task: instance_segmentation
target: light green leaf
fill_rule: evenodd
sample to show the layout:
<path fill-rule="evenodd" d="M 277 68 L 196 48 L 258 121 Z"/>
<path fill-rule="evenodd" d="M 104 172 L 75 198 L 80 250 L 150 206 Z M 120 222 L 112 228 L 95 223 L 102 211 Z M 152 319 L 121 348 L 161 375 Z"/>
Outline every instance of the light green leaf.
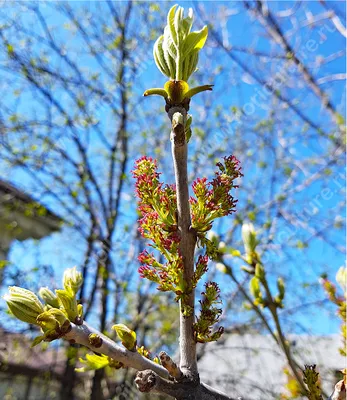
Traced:
<path fill-rule="evenodd" d="M 181 22 L 182 24 L 184 10 L 183 7 L 178 7 L 178 9 L 175 15 L 174 22 L 175 29 L 176 33 L 177 41 L 177 46 L 178 48 L 181 47 L 181 42 L 183 38 L 184 32 L 182 31 Z"/>
<path fill-rule="evenodd" d="M 83 372 L 92 370 L 96 370 L 104 368 L 109 365 L 109 361 L 108 357 L 102 354 L 101 355 L 91 354 L 86 354 L 86 358 L 85 359 L 81 358 L 78 360 L 83 364 L 85 364 L 85 366 L 81 368 L 74 369 L 78 372 Z"/>
<path fill-rule="evenodd" d="M 187 79 L 185 80 L 188 80 L 192 73 L 193 73 L 197 70 L 196 69 L 198 62 L 199 56 L 198 54 L 199 50 L 193 50 L 188 57 L 186 57 L 183 63 L 183 64 L 187 64 L 187 68 L 186 66 L 187 72 Z"/>
<path fill-rule="evenodd" d="M 188 17 L 184 18 L 181 23 L 181 27 L 182 31 L 184 34 L 184 36 L 187 36 L 189 33 L 191 29 L 193 22 L 193 12 L 192 8 L 189 8 Z"/>
<path fill-rule="evenodd" d="M 175 76 L 176 70 L 175 66 L 176 64 L 175 60 L 174 60 L 170 54 L 168 43 L 168 35 L 170 35 L 170 33 L 166 27 L 164 31 L 164 39 L 162 43 L 163 52 L 164 56 L 164 59 L 169 69 L 171 78 Z"/>
<path fill-rule="evenodd" d="M 190 54 L 190 52 L 196 49 L 198 50 L 202 49 L 206 41 L 208 34 L 208 27 L 204 26 L 200 31 L 194 32 L 189 33 L 184 42 L 183 51 L 183 58 L 184 58 Z"/>
<path fill-rule="evenodd" d="M 176 46 L 178 45 L 177 34 L 175 27 L 175 13 L 178 6 L 176 3 L 170 10 L 168 14 L 167 21 L 167 26 L 168 26 L 173 40 Z"/>
<path fill-rule="evenodd" d="M 158 68 L 165 76 L 170 77 L 170 71 L 166 63 L 162 46 L 164 36 L 162 34 L 157 40 L 154 45 L 153 52 L 155 62 Z"/>

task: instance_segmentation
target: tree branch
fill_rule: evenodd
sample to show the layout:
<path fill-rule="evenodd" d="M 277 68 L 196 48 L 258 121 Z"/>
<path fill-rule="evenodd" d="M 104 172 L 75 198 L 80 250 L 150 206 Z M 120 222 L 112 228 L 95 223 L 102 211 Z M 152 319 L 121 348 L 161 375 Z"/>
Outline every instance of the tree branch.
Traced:
<path fill-rule="evenodd" d="M 288 42 L 276 20 L 268 8 L 264 9 L 262 0 L 257 0 L 257 7 L 252 9 L 247 1 L 245 1 L 246 8 L 250 9 L 258 15 L 260 21 L 277 43 L 280 44 L 286 53 L 291 55 L 293 61 L 302 75 L 307 84 L 316 96 L 320 99 L 322 103 L 331 114 L 335 122 L 339 125 L 338 120 L 338 115 L 333 105 L 326 94 L 319 86 L 304 64 L 300 61 L 293 48 Z"/>
<path fill-rule="evenodd" d="M 196 239 L 194 233 L 190 230 L 191 224 L 188 183 L 187 166 L 187 144 L 185 135 L 186 109 L 182 106 L 178 107 L 173 107 L 167 112 L 172 123 L 171 138 L 173 162 L 174 164 L 177 198 L 178 221 L 178 229 L 180 233 L 180 243 L 179 250 L 183 259 L 184 271 L 184 280 L 188 286 L 192 281 L 194 272 L 194 254 Z M 194 311 L 195 293 L 191 288 L 187 287 L 188 293 L 184 300 L 184 305 L 190 309 L 190 316 L 184 316 L 182 309 L 182 300 L 180 303 L 180 368 L 184 375 L 194 380 L 198 377 L 196 350 L 193 327 L 195 315 Z"/>
<path fill-rule="evenodd" d="M 143 370 L 150 369 L 166 379 L 169 376 L 168 371 L 163 367 L 144 357 L 137 352 L 130 351 L 123 347 L 119 346 L 109 338 L 90 326 L 85 322 L 81 325 L 76 325 L 71 322 L 71 330 L 62 337 L 72 343 L 77 343 L 85 346 L 94 352 L 103 354 L 122 363 L 124 366 L 133 368 L 137 370 Z M 101 346 L 97 347 L 94 346 L 89 342 L 89 334 L 97 334 L 102 340 Z"/>
<path fill-rule="evenodd" d="M 173 397 L 179 400 L 187 400 L 191 399 L 198 400 L 236 400 L 220 392 L 197 380 L 193 382 L 192 381 L 178 382 L 172 378 L 164 367 L 144 357 L 135 351 L 130 351 L 125 348 L 118 345 L 109 338 L 90 326 L 85 322 L 81 325 L 77 325 L 71 322 L 71 330 L 62 337 L 72 343 L 78 343 L 88 348 L 93 352 L 103 354 L 121 363 L 126 367 L 130 367 L 139 371 L 136 376 L 135 383 L 140 391 L 145 392 L 153 392 L 164 393 Z M 96 333 L 101 339 L 101 346 L 97 347 L 91 343 L 89 336 Z"/>

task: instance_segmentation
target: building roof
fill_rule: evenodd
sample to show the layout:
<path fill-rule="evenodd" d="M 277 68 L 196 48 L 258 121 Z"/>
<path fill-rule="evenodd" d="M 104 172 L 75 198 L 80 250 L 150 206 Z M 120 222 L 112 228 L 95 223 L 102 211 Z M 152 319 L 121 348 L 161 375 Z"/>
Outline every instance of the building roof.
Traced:
<path fill-rule="evenodd" d="M 31 347 L 32 340 L 29 340 L 24 334 L 10 333 L 0 328 L 0 371 L 14 374 L 33 375 L 39 375 L 49 371 L 56 377 L 60 376 L 64 373 L 66 360 L 66 354 L 64 348 L 55 346 L 47 346 L 44 351 L 42 346 Z"/>
<path fill-rule="evenodd" d="M 269 400 L 278 399 L 281 393 L 285 393 L 285 386 L 287 378 L 283 371 L 287 366 L 286 360 L 282 352 L 269 335 L 251 334 L 240 335 L 232 334 L 223 341 L 207 344 L 203 356 L 199 362 L 199 369 L 201 380 L 235 397 L 250 400 Z M 337 380 L 333 373 L 345 368 L 345 360 L 339 353 L 338 349 L 341 345 L 340 335 L 319 336 L 299 335 L 289 335 L 288 339 L 290 340 L 295 359 L 304 368 L 305 364 L 316 364 L 322 380 L 324 390 L 330 395 Z"/>
<path fill-rule="evenodd" d="M 20 240 L 24 240 L 28 238 L 39 239 L 51 233 L 60 229 L 63 222 L 63 220 L 32 197 L 4 180 L 0 179 L 0 228 L 6 228 L 11 237 Z"/>

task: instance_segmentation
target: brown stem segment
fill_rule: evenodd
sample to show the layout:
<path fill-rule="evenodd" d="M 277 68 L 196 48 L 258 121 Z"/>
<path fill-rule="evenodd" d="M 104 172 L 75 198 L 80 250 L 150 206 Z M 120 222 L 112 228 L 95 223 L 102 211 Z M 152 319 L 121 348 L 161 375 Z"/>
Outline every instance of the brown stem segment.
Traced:
<path fill-rule="evenodd" d="M 187 144 L 185 134 L 185 126 L 187 113 L 185 108 L 181 106 L 174 106 L 169 109 L 168 114 L 172 123 L 171 138 L 172 152 L 175 174 L 177 198 L 178 222 L 178 227 L 180 234 L 180 244 L 179 249 L 183 259 L 184 271 L 184 279 L 187 286 L 185 298 L 180 303 L 180 369 L 186 377 L 192 380 L 197 380 L 198 376 L 196 350 L 196 343 L 194 337 L 193 325 L 195 316 L 194 309 L 195 294 L 191 287 L 190 288 L 194 272 L 194 255 L 196 240 L 194 233 L 190 230 L 191 222 L 188 182 L 187 163 Z M 189 309 L 189 316 L 184 316 L 183 309 Z"/>

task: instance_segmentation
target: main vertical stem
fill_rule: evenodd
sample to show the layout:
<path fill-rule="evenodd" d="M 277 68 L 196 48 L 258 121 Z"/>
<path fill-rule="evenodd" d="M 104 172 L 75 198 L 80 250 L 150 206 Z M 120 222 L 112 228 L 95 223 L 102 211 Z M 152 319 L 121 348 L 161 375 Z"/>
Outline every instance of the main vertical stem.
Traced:
<path fill-rule="evenodd" d="M 186 111 L 184 107 L 173 107 L 169 110 L 168 114 L 172 123 L 171 138 L 172 152 L 175 174 L 177 198 L 178 220 L 178 229 L 180 233 L 180 252 L 183 259 L 185 282 L 188 288 L 188 292 L 185 297 L 180 303 L 180 366 L 181 370 L 186 377 L 193 380 L 198 380 L 198 375 L 196 353 L 196 345 L 193 328 L 195 314 L 194 309 L 195 294 L 193 289 L 190 288 L 194 272 L 194 254 L 196 242 L 196 238 L 194 234 L 191 230 L 191 220 L 189 198 L 187 163 L 187 144 L 185 134 Z M 183 305 L 191 311 L 188 316 L 183 316 Z"/>

